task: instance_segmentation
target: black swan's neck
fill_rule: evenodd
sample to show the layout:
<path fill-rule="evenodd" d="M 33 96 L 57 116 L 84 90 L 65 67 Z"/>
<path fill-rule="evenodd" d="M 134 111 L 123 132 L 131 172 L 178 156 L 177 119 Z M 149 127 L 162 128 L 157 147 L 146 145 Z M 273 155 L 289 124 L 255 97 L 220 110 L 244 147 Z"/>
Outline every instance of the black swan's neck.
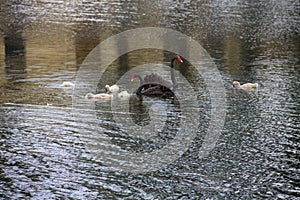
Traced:
<path fill-rule="evenodd" d="M 170 68 L 171 72 L 171 78 L 173 85 L 174 89 L 176 86 L 175 74 L 174 69 L 174 61 L 178 58 L 173 58 L 171 62 L 171 70 Z"/>

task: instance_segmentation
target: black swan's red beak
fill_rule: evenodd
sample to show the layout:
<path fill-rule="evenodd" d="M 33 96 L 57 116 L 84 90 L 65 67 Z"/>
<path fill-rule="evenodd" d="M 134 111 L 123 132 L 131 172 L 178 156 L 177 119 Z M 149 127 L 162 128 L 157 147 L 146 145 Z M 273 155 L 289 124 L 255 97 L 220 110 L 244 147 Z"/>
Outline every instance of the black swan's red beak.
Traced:
<path fill-rule="evenodd" d="M 177 58 L 180 63 L 183 63 L 183 61 L 179 55 Z"/>
<path fill-rule="evenodd" d="M 132 81 L 134 81 L 135 78 L 133 74 L 131 80 Z"/>

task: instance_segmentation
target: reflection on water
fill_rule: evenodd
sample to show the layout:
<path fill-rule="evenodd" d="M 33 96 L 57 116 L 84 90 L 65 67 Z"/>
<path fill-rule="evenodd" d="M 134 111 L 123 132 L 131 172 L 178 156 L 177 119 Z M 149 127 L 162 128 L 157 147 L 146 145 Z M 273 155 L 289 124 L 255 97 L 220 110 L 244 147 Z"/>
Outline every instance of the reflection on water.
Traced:
<path fill-rule="evenodd" d="M 81 0 L 67 1 L 49 0 L 37 1 L 27 0 L 21 1 L 0 1 L 0 189 L 0 198 L 21 198 L 52 199 L 63 198 L 86 199 L 106 199 L 110 198 L 129 199 L 205 199 L 236 198 L 241 199 L 264 198 L 293 199 L 299 194 L 299 104 L 300 88 L 299 43 L 299 2 L 291 0 L 285 1 L 268 0 L 263 2 L 218 0 L 192 1 L 187 0 L 171 1 L 97 1 Z M 180 123 L 184 122 L 179 109 L 171 102 L 154 99 L 147 99 L 143 102 L 133 102 L 130 112 L 111 111 L 111 102 L 103 101 L 95 102 L 96 117 L 90 117 L 89 110 L 78 112 L 75 120 L 71 102 L 72 88 L 63 89 L 59 85 L 64 81 L 73 81 L 80 65 L 91 50 L 103 40 L 117 33 L 134 28 L 147 26 L 171 28 L 186 34 L 200 43 L 214 59 L 222 75 L 227 94 L 228 111 L 225 126 L 216 146 L 207 157 L 199 159 L 198 152 L 203 141 L 203 135 L 209 126 L 210 112 L 209 93 L 202 78 L 197 76 L 193 67 L 177 68 L 200 94 L 197 108 L 189 107 L 193 111 L 199 111 L 199 116 L 203 123 L 197 124 L 199 132 L 187 152 L 180 158 L 161 170 L 145 174 L 134 174 L 110 170 L 104 163 L 96 159 L 86 142 L 100 144 L 99 131 L 110 137 L 113 144 L 132 152 L 148 152 L 161 148 L 173 140 L 180 128 Z M 103 91 L 103 85 L 116 83 L 127 71 L 145 63 L 160 63 L 169 64 L 171 53 L 159 50 L 139 50 L 122 56 L 106 70 L 97 90 Z M 157 122 L 162 118 L 167 119 L 167 123 L 160 133 L 147 140 L 119 131 L 122 124 L 114 120 L 113 113 L 132 119 L 138 125 L 148 125 L 152 106 L 168 108 L 152 115 Z M 259 82 L 259 89 L 256 94 L 233 90 L 231 84 L 234 79 L 243 82 Z M 120 50 L 108 49 L 113 53 Z M 190 106 L 181 102 L 181 106 Z"/>
<path fill-rule="evenodd" d="M 8 74 L 12 74 L 12 75 L 25 73 L 26 62 L 25 51 L 25 43 L 24 38 L 20 35 L 22 34 L 13 34 L 4 37 L 5 49 L 5 55 L 6 73 Z"/>

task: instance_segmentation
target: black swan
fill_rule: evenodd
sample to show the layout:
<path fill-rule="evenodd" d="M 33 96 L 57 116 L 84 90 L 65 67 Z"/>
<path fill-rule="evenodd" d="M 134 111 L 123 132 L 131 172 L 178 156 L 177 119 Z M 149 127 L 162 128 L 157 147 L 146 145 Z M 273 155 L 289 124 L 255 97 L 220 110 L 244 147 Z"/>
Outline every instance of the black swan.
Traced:
<path fill-rule="evenodd" d="M 180 56 L 176 56 L 178 57 L 173 58 L 171 62 L 171 70 L 170 68 L 171 73 L 171 77 L 172 83 L 171 82 L 164 79 L 164 78 L 157 74 L 153 74 L 153 73 L 144 77 L 144 79 L 138 75 L 133 75 L 131 80 L 134 81 L 135 77 L 139 79 L 140 81 L 140 85 L 136 92 L 137 96 L 142 97 L 142 95 L 146 96 L 155 97 L 170 97 L 174 96 L 174 91 L 173 93 L 172 89 L 174 90 L 177 86 L 175 78 L 174 69 L 174 62 L 177 61 L 181 63 L 183 63 L 183 62 Z"/>

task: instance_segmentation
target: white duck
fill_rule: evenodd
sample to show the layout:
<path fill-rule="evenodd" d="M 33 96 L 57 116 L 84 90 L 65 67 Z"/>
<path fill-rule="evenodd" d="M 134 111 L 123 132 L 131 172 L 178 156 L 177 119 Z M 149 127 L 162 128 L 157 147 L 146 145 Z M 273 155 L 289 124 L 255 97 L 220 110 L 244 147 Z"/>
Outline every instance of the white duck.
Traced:
<path fill-rule="evenodd" d="M 117 93 L 119 90 L 119 86 L 117 85 L 111 85 L 113 86 L 106 85 L 105 88 L 108 94 L 109 93 Z"/>
<path fill-rule="evenodd" d="M 74 83 L 67 81 L 64 82 L 59 86 L 64 87 L 73 87 L 76 85 Z"/>
<path fill-rule="evenodd" d="M 87 99 L 98 100 L 111 100 L 113 96 L 112 94 L 103 93 L 95 94 L 90 93 L 86 94 L 85 98 Z"/>
<path fill-rule="evenodd" d="M 257 89 L 258 87 L 258 83 L 246 83 L 242 85 L 241 86 L 240 82 L 236 81 L 233 81 L 233 85 L 235 89 L 241 89 L 246 90 Z"/>

